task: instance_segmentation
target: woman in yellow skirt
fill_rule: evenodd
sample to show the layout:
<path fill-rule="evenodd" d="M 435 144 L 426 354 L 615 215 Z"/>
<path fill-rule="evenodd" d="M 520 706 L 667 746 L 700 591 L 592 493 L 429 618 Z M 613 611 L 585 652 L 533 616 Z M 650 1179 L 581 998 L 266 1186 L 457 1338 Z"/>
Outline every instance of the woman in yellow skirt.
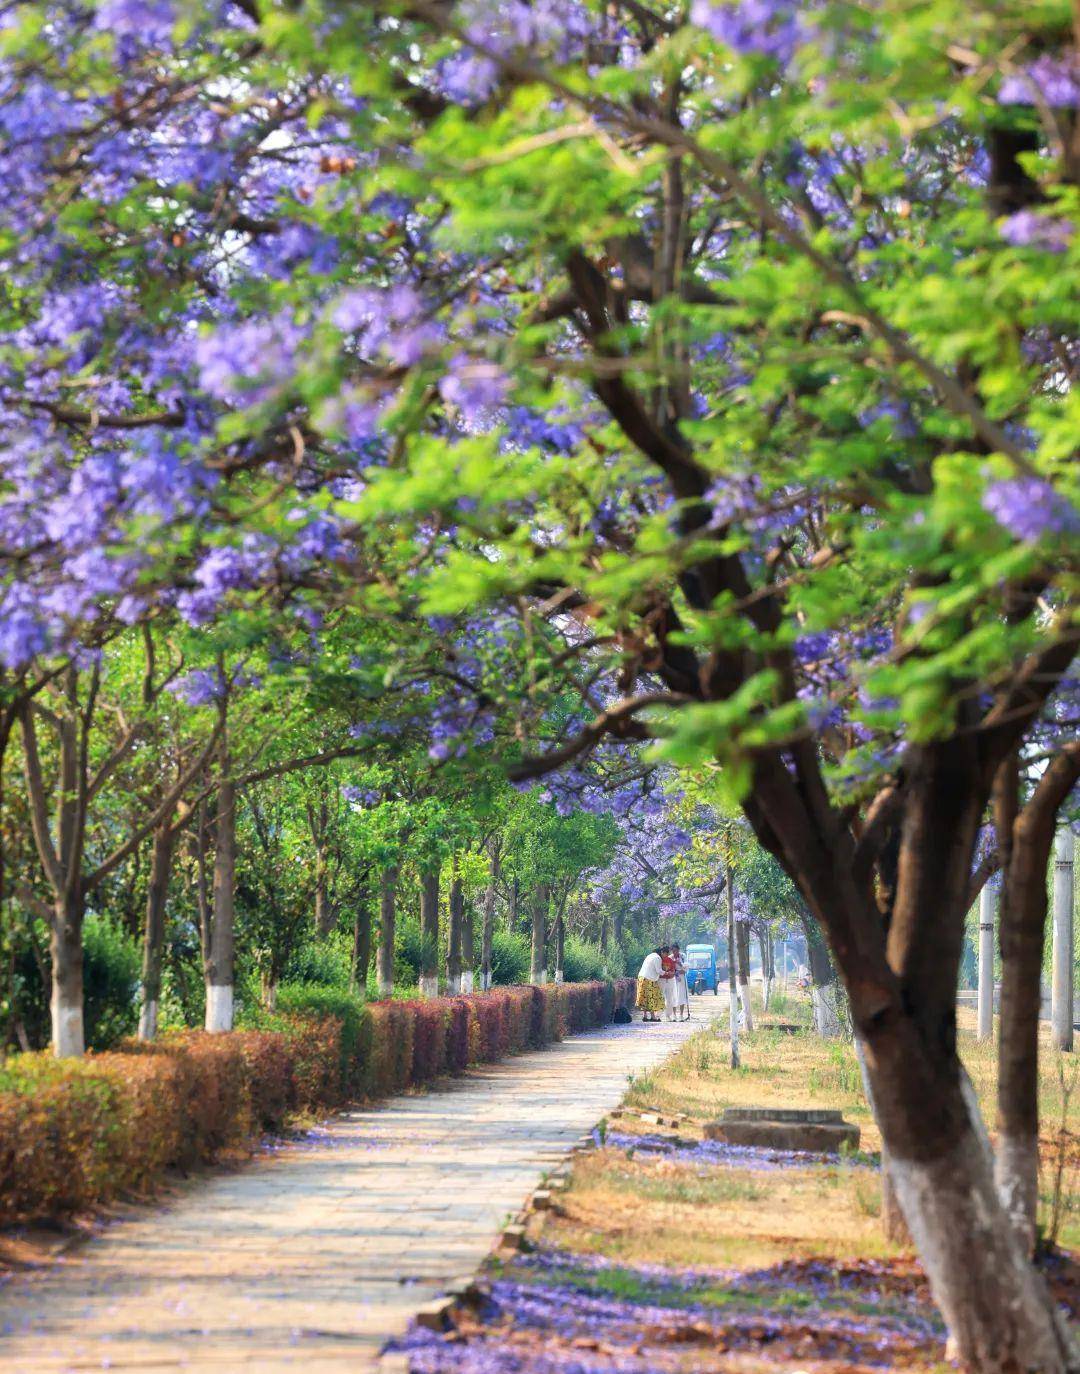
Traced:
<path fill-rule="evenodd" d="M 664 1009 L 664 1000 L 660 981 L 662 972 L 662 955 L 666 951 L 659 949 L 647 955 L 640 969 L 637 980 L 636 1007 L 643 1012 L 643 1023 L 655 1022 L 659 1020 L 659 1013 Z"/>

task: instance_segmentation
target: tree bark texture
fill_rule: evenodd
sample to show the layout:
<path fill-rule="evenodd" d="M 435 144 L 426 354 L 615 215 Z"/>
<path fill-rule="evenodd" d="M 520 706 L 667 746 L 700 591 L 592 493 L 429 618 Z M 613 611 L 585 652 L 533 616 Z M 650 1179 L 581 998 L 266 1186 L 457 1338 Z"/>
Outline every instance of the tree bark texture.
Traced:
<path fill-rule="evenodd" d="M 367 985 L 368 972 L 371 960 L 372 928 L 371 893 L 366 881 L 357 894 L 354 921 L 351 967 L 351 985 L 363 993 Z"/>
<path fill-rule="evenodd" d="M 995 988 L 995 932 L 997 925 L 998 892 L 992 880 L 984 885 L 979 895 L 978 950 L 977 1034 L 979 1040 L 987 1041 L 993 1038 Z"/>
<path fill-rule="evenodd" d="M 742 1007 L 745 1031 L 753 1033 L 754 1026 L 750 984 L 750 931 L 748 921 L 736 921 L 736 950 L 737 954 L 739 994 Z"/>
<path fill-rule="evenodd" d="M 83 957 L 82 934 L 84 907 L 81 895 L 76 891 L 57 902 L 50 935 L 50 955 L 52 968 L 50 1009 L 53 1052 L 56 1057 L 81 1057 L 85 1051 L 83 992 Z"/>
<path fill-rule="evenodd" d="M 449 900 L 449 921 L 446 972 L 448 994 L 454 996 L 461 992 L 463 918 L 464 902 L 463 887 L 455 859 L 450 887 Z"/>
<path fill-rule="evenodd" d="M 165 914 L 175 838 L 175 833 L 168 822 L 158 827 L 154 834 L 146 901 L 140 1014 L 138 1035 L 141 1040 L 150 1041 L 156 1038 L 161 989 L 162 964 L 165 929 Z"/>
<path fill-rule="evenodd" d="M 209 937 L 208 945 L 204 952 L 204 968 L 206 993 L 205 1030 L 212 1032 L 230 1031 L 233 1027 L 234 1013 L 236 818 L 236 790 L 233 782 L 226 777 L 219 786 Z"/>
<path fill-rule="evenodd" d="M 533 893 L 531 906 L 532 928 L 530 982 L 539 986 L 547 982 L 546 955 L 547 920 L 550 897 L 550 890 L 547 884 L 539 884 Z"/>
<path fill-rule="evenodd" d="M 1073 832 L 1066 824 L 1057 830 L 1054 858 L 1054 919 L 1052 985 L 1052 1030 L 1055 1047 L 1064 1052 L 1072 1052 L 1074 1040 L 1074 872 L 1075 842 Z"/>
<path fill-rule="evenodd" d="M 435 860 L 423 868 L 420 875 L 420 906 L 421 962 L 419 985 L 420 996 L 437 998 L 439 989 L 438 966 L 439 944 L 439 907 L 441 863 Z"/>
<path fill-rule="evenodd" d="M 736 923 L 734 901 L 734 877 L 732 867 L 729 863 L 726 868 L 728 973 L 730 1064 L 732 1069 L 740 1068 L 737 990 L 736 959 Z"/>
<path fill-rule="evenodd" d="M 392 996 L 394 985 L 394 963 L 396 908 L 396 891 L 398 875 L 397 865 L 383 871 L 380 888 L 380 922 L 377 967 L 378 990 L 381 997 Z"/>
<path fill-rule="evenodd" d="M 501 847 L 496 839 L 492 843 L 490 876 L 484 897 L 481 965 L 481 986 L 484 991 L 489 990 L 492 984 L 492 963 L 496 893 L 496 887 L 499 877 L 501 854 Z"/>

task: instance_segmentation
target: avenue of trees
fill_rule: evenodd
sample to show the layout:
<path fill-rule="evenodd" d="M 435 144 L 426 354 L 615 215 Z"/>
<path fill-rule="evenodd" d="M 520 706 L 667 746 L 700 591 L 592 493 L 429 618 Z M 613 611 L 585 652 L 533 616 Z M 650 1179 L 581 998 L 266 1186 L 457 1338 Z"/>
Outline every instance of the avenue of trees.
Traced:
<path fill-rule="evenodd" d="M 883 0 L 871 6 L 779 0 L 398 0 L 384 5 L 227 0 L 102 0 L 12 6 L 1 27 L 0 159 L 5 181 L 0 399 L 5 429 L 0 497 L 4 911 L 49 933 L 53 1040 L 60 1053 L 81 1049 L 84 914 L 144 907 L 150 991 L 168 890 L 200 937 L 208 1027 L 231 1024 L 237 951 L 266 994 L 295 971 L 314 924 L 343 927 L 361 953 L 378 903 L 377 983 L 391 982 L 397 904 L 419 920 L 419 978 L 457 980 L 494 919 L 531 932 L 533 977 L 547 965 L 547 927 L 576 920 L 597 947 L 635 914 L 633 883 L 585 894 L 649 824 L 682 893 L 717 901 L 739 825 L 788 883 L 788 913 L 826 947 L 844 988 L 899 1202 L 962 1360 L 975 1371 L 1065 1371 L 1076 1359 L 1031 1256 L 1038 1120 L 1034 1075 L 1051 846 L 1080 776 L 1077 603 L 1080 95 L 1075 14 L 1067 0 Z M 968 912 L 990 869 L 1001 870 L 1002 1033 L 997 1166 L 956 1051 L 956 995 Z"/>
<path fill-rule="evenodd" d="M 467 758 L 443 757 L 420 712 L 428 685 L 407 679 L 400 690 L 365 694 L 355 616 L 322 634 L 313 676 L 297 674 L 303 644 L 267 646 L 234 622 L 218 637 L 172 631 L 158 622 L 120 632 L 100 655 L 66 663 L 19 706 L 4 752 L 3 947 L 5 972 L 0 1017 L 6 1043 L 26 1049 L 52 1041 L 58 1053 L 78 1053 L 88 1037 L 98 1048 L 126 1030 L 153 1039 L 161 1022 L 229 1029 L 238 1010 L 272 1009 L 282 982 L 331 985 L 369 996 L 467 991 L 495 982 L 621 976 L 660 935 L 692 928 L 710 938 L 716 922 L 710 893 L 696 895 L 681 807 L 663 792 L 663 776 L 626 768 L 590 808 L 512 788 L 494 758 L 473 747 Z M 716 833 L 709 808 L 698 804 L 687 820 L 700 846 Z M 336 640 L 348 644 L 350 665 L 337 672 L 329 651 Z"/>

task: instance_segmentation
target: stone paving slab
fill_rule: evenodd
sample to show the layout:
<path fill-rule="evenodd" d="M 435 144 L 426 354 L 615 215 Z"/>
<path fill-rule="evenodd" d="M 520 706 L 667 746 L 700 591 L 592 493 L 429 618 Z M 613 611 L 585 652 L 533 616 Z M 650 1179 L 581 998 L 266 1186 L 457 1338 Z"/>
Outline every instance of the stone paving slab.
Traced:
<path fill-rule="evenodd" d="M 371 1370 L 385 1341 L 403 1331 L 414 1310 L 481 1264 L 506 1218 L 520 1207 L 545 1170 L 622 1097 L 628 1078 L 658 1065 L 718 1007 L 712 998 L 695 999 L 695 1018 L 689 1023 L 607 1028 L 500 1064 L 477 1069 L 441 1089 L 335 1117 L 303 1140 L 233 1173 L 211 1177 L 162 1207 L 140 1209 L 46 1270 L 13 1279 L 0 1289 L 0 1368 L 7 1374 L 94 1370 L 295 1373 Z"/>

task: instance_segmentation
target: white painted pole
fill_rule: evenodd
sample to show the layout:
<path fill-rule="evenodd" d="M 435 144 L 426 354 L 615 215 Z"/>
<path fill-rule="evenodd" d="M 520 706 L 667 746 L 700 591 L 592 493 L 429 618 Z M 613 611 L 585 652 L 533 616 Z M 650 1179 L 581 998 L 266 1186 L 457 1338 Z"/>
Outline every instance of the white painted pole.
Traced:
<path fill-rule="evenodd" d="M 994 933 L 997 902 L 997 891 L 992 879 L 985 884 L 980 895 L 979 926 L 978 988 L 977 1036 L 978 1040 L 991 1040 L 993 1033 L 994 975 Z"/>
<path fill-rule="evenodd" d="M 1073 1051 L 1074 995 L 1073 990 L 1074 922 L 1074 836 L 1069 826 L 1062 826 L 1056 833 L 1053 894 L 1053 917 L 1052 1006 L 1051 1014 L 1053 1043 L 1060 1051 Z"/>

